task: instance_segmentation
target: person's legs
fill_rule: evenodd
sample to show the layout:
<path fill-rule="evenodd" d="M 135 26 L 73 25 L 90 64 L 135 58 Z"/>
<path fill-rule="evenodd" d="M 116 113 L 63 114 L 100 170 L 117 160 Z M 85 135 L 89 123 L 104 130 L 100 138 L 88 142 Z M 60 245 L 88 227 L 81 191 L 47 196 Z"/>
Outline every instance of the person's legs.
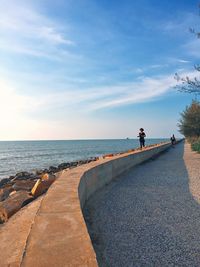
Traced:
<path fill-rule="evenodd" d="M 143 140 L 143 147 L 145 147 L 145 140 Z"/>
<path fill-rule="evenodd" d="M 143 143 L 141 139 L 140 142 L 140 149 L 142 149 Z"/>
<path fill-rule="evenodd" d="M 145 141 L 144 140 L 140 140 L 140 147 L 142 150 L 142 147 L 145 147 Z"/>

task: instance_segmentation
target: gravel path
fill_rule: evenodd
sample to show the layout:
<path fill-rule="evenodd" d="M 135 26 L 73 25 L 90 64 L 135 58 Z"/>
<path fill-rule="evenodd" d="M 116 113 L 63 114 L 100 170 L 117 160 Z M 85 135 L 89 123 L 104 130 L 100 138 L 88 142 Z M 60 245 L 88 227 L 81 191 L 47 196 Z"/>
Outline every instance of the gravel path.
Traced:
<path fill-rule="evenodd" d="M 167 152 L 159 157 L 146 163 L 136 167 L 122 177 L 116 180 L 94 195 L 90 199 L 87 203 L 84 213 L 89 230 L 97 256 L 99 266 L 108 267 L 156 266 L 193 266 L 191 267 L 200 266 L 200 159 L 200 155 L 190 151 L 190 145 L 181 143 L 174 148 L 172 148 Z"/>

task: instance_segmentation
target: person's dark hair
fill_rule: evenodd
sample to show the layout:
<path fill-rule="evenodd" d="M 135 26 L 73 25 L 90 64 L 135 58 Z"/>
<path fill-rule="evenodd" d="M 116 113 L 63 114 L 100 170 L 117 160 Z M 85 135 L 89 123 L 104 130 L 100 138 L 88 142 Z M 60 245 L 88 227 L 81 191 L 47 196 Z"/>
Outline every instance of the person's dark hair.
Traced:
<path fill-rule="evenodd" d="M 144 129 L 142 128 L 140 128 L 140 131 L 144 131 Z"/>

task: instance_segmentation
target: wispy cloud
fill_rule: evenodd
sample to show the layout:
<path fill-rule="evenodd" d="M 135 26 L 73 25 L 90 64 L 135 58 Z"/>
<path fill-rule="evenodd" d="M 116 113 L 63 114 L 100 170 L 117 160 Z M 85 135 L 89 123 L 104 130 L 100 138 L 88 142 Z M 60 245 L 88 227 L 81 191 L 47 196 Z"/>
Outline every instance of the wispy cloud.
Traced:
<path fill-rule="evenodd" d="M 109 89 L 113 92 L 112 99 L 103 99 L 103 101 L 94 101 L 90 107 L 94 110 L 98 109 L 109 108 L 115 108 L 119 106 L 123 106 L 133 104 L 146 102 L 154 100 L 163 95 L 170 90 L 170 88 L 174 86 L 175 85 L 175 81 L 174 81 L 172 76 L 166 76 L 162 77 L 152 78 L 144 77 L 138 82 L 134 82 L 129 84 L 125 84 L 119 88 L 121 88 L 121 89 L 120 93 L 115 90 L 120 87 L 113 87 Z"/>
<path fill-rule="evenodd" d="M 74 109 L 77 104 L 80 104 L 84 111 L 89 113 L 93 110 L 98 110 L 108 108 L 115 108 L 132 104 L 146 102 L 154 100 L 168 92 L 176 83 L 172 76 L 154 77 L 156 78 L 143 77 L 138 81 L 130 83 L 122 83 L 118 85 L 98 87 L 94 88 L 71 90 L 70 89 L 63 92 L 45 94 L 44 96 L 41 92 L 40 96 L 25 96 L 19 95 L 15 89 L 9 86 L 5 82 L 1 82 L 1 88 L 0 92 L 1 100 L 1 108 L 4 109 L 6 108 L 6 113 L 11 115 L 13 111 L 16 115 L 24 111 L 26 115 L 30 112 L 34 114 L 35 111 L 42 113 L 45 110 L 61 108 L 66 109 L 70 108 Z M 6 103 L 10 102 L 10 108 Z M 4 114 L 5 112 L 0 112 L 0 114 Z"/>
<path fill-rule="evenodd" d="M 164 60 L 166 60 L 168 66 L 170 66 L 179 64 L 180 65 L 181 64 L 182 66 L 182 62 L 184 64 L 190 63 L 190 60 L 187 60 L 183 58 L 172 57 L 168 57 Z"/>
<path fill-rule="evenodd" d="M 54 108 L 59 107 L 64 107 L 73 108 L 79 103 L 84 112 L 92 112 L 93 110 L 97 110 L 115 108 L 122 106 L 132 105 L 132 104 L 148 102 L 153 101 L 163 96 L 173 88 L 177 83 L 172 75 L 166 75 L 164 76 L 156 77 L 152 78 L 148 77 L 143 77 L 136 81 L 131 83 L 122 83 L 118 85 L 98 87 L 94 88 L 89 88 L 85 90 L 77 90 L 60 93 L 49 94 L 49 95 L 44 97 L 40 97 L 40 109 L 47 108 L 50 106 Z M 182 73 L 183 76 L 188 75 L 195 75 L 194 72 L 186 73 Z"/>
<path fill-rule="evenodd" d="M 136 68 L 132 70 L 134 71 L 133 72 L 137 74 L 140 74 L 144 72 L 144 68 Z"/>
<path fill-rule="evenodd" d="M 53 59 L 62 58 L 64 55 L 67 56 L 67 48 L 76 45 L 71 39 L 67 37 L 67 30 L 65 25 L 65 29 L 60 25 L 39 12 L 31 6 L 28 6 L 22 1 L 21 5 L 16 5 L 16 3 L 11 1 L 12 2 L 5 3 L 1 5 L 0 28 L 0 33 L 1 39 L 0 44 L 0 48 L 6 50 L 27 55 L 44 57 Z M 52 54 L 56 54 L 56 56 L 52 58 Z"/>
<path fill-rule="evenodd" d="M 148 65 L 144 67 L 133 68 L 132 71 L 133 73 L 137 74 L 141 74 L 147 72 L 151 70 L 155 70 L 167 68 L 169 65 L 170 64 L 164 63 L 162 64 L 154 64 Z"/>
<path fill-rule="evenodd" d="M 177 59 L 178 62 L 183 63 L 190 63 L 190 61 L 182 59 Z"/>
<path fill-rule="evenodd" d="M 75 92 L 70 94 L 59 94 L 49 97 L 53 102 L 56 98 L 58 102 L 62 101 L 68 102 L 72 105 L 75 103 L 82 103 L 82 104 L 87 112 L 91 112 L 93 110 L 98 110 L 110 108 L 116 108 L 120 106 L 124 106 L 133 104 L 140 103 L 148 102 L 156 100 L 161 97 L 162 97 L 172 89 L 177 83 L 173 76 L 174 75 L 166 75 L 152 78 L 148 77 L 143 77 L 138 81 L 130 83 L 125 83 L 118 85 L 99 87 L 101 88 L 91 88 L 84 91 L 84 94 L 80 92 Z M 197 73 L 194 71 L 187 71 L 183 70 L 180 74 L 185 77 L 186 76 L 195 77 Z"/>
<path fill-rule="evenodd" d="M 116 109 L 120 106 L 132 105 L 139 103 L 152 101 L 164 96 L 176 82 L 170 75 L 167 76 L 151 78 L 146 77 L 136 82 L 110 86 L 107 87 L 89 88 L 83 91 L 79 90 L 60 93 L 53 93 L 46 95 L 41 94 L 37 97 L 20 95 L 14 87 L 5 81 L 0 80 L 0 112 L 1 126 L 0 139 L 41 139 L 64 138 L 77 138 L 102 136 L 100 131 L 105 137 L 110 135 L 111 127 L 117 130 L 119 123 L 117 118 L 115 122 L 107 120 L 101 121 L 107 131 L 100 127 L 98 118 L 93 119 L 90 116 L 94 110 L 100 111 L 104 109 L 112 108 Z M 121 123 L 126 126 L 123 135 L 125 135 L 130 123 L 129 119 L 125 124 L 125 118 Z M 78 107 L 81 112 L 81 117 L 74 109 Z M 138 126 L 141 122 L 135 117 L 134 121 Z M 42 114 L 47 111 L 50 116 L 46 117 Z M 67 111 L 71 108 L 73 116 Z M 91 133 L 91 127 L 96 128 Z M 55 110 L 56 117 L 53 116 Z M 132 133 L 132 129 L 130 129 L 130 134 Z"/>

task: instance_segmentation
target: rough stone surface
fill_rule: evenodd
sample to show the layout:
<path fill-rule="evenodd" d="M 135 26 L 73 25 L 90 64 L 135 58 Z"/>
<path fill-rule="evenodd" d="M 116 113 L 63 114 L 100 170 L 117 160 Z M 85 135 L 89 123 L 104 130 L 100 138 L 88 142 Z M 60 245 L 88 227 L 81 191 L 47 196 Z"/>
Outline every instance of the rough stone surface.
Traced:
<path fill-rule="evenodd" d="M 98 192 L 90 198 L 86 205 L 85 214 L 90 233 L 97 256 L 99 266 L 105 267 L 160 266 L 191 266 L 195 267 L 200 266 L 200 158 L 200 154 L 192 152 L 188 144 L 179 143 L 175 148 L 155 159 L 136 167 Z"/>
<path fill-rule="evenodd" d="M 31 173 L 27 172 L 20 172 L 16 174 L 15 177 L 20 180 L 21 179 L 25 179 L 30 177 L 31 175 Z"/>
<path fill-rule="evenodd" d="M 15 182 L 13 186 L 13 189 L 17 191 L 21 190 L 30 191 L 31 191 L 31 190 L 33 187 L 35 183 L 35 181 L 33 180 L 26 179 L 28 180 L 20 180 Z"/>
<path fill-rule="evenodd" d="M 3 223 L 7 221 L 8 219 L 9 218 L 18 211 L 24 206 L 29 203 L 33 200 L 33 198 L 28 192 L 24 191 L 19 191 L 14 194 L 9 196 L 7 199 L 0 203 L 0 223 Z"/>
<path fill-rule="evenodd" d="M 8 187 L 0 189 L 0 202 L 5 200 L 13 190 L 12 186 L 11 186 L 9 187 Z"/>
<path fill-rule="evenodd" d="M 56 179 L 52 180 L 54 179 L 51 179 L 47 180 L 41 180 L 37 181 L 34 187 L 33 187 L 31 192 L 34 197 L 36 198 L 41 195 L 47 191 L 54 181 Z"/>
<path fill-rule="evenodd" d="M 10 182 L 9 178 L 3 178 L 5 179 L 1 179 L 0 182 L 0 187 L 1 187 L 8 183 L 9 182 Z"/>

